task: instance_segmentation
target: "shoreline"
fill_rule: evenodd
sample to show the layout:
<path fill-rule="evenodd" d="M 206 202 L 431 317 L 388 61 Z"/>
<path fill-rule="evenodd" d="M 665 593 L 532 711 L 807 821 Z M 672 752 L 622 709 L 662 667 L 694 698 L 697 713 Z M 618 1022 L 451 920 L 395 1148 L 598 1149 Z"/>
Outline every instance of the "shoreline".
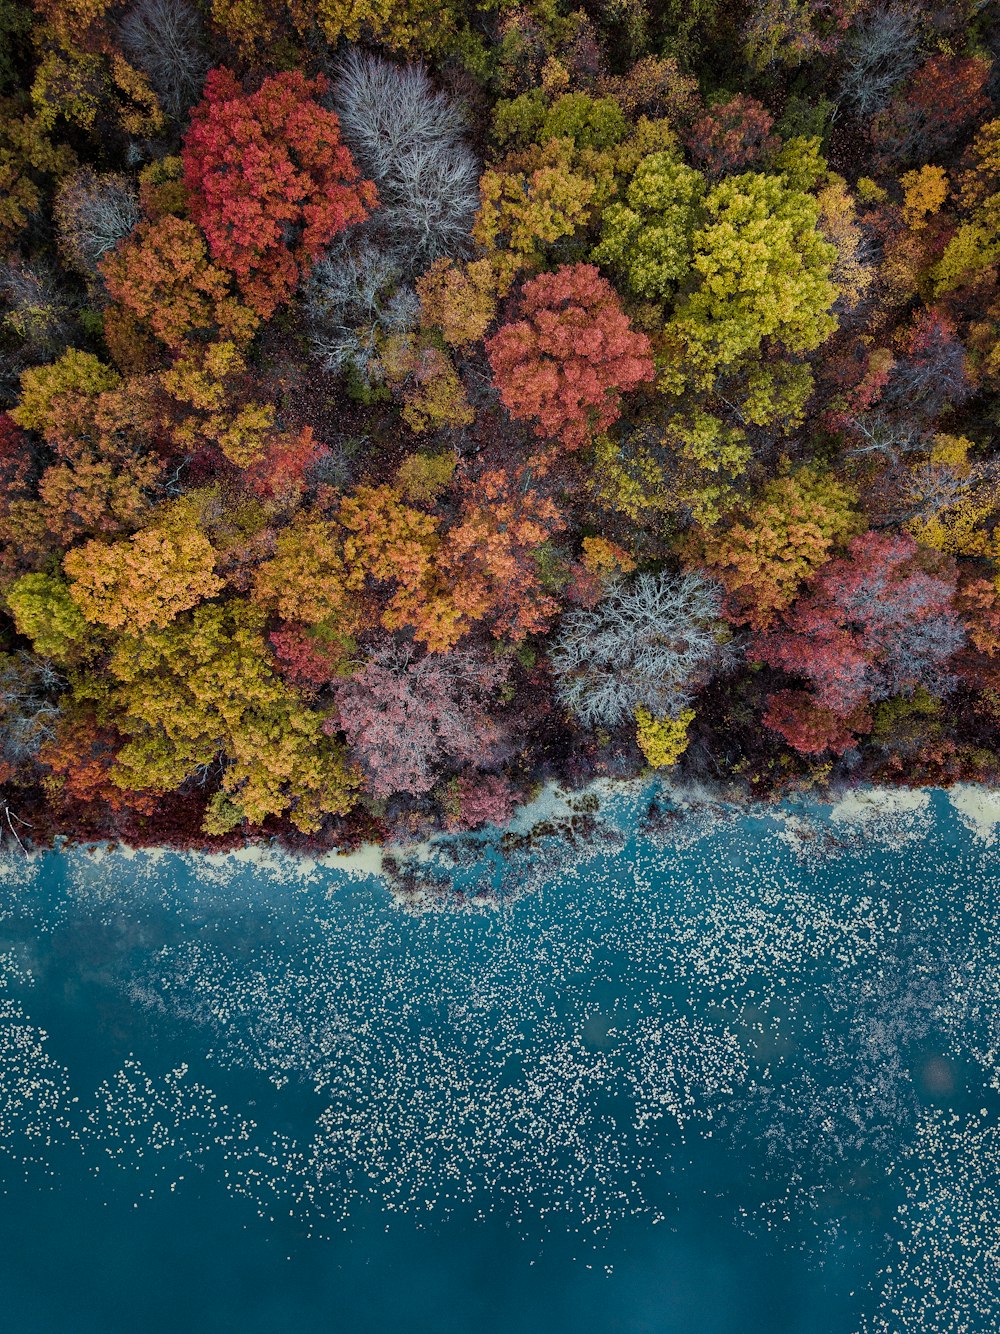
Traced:
<path fill-rule="evenodd" d="M 617 841 L 653 831 L 647 816 L 656 807 L 660 820 L 669 818 L 677 829 L 693 828 L 707 820 L 772 819 L 781 823 L 790 838 L 807 841 L 823 826 L 846 835 L 877 826 L 899 825 L 928 811 L 935 794 L 941 794 L 966 828 L 982 842 L 995 842 L 1000 824 L 1000 789 L 973 783 L 957 783 L 948 788 L 861 786 L 837 794 L 793 793 L 776 802 L 738 800 L 718 790 L 675 784 L 661 778 L 625 780 L 598 779 L 578 790 L 569 790 L 552 780 L 505 825 L 455 833 L 441 831 L 409 843 L 364 843 L 348 851 L 330 850 L 313 854 L 290 846 L 274 836 L 224 850 L 107 840 L 75 841 L 62 835 L 48 848 L 26 847 L 23 857 L 30 862 L 54 853 L 79 853 L 95 863 L 115 856 L 130 860 L 143 857 L 153 862 L 172 855 L 222 870 L 253 867 L 304 880 L 330 870 L 357 880 L 374 879 L 391 889 L 407 880 L 439 879 L 442 863 L 452 866 L 457 880 L 479 863 L 515 861 L 532 852 L 555 845 L 578 855 L 610 835 Z M 9 860 L 21 857 L 16 851 L 8 851 Z"/>

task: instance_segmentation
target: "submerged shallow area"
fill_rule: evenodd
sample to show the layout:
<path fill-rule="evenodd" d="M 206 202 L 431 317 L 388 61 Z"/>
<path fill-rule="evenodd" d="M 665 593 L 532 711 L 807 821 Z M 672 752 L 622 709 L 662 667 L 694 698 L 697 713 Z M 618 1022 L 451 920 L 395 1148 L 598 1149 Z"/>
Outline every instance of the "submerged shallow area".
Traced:
<path fill-rule="evenodd" d="M 548 1330 L 768 1334 L 896 1334 L 994 1330 L 1000 1320 L 1000 888 L 994 797 L 978 791 L 855 794 L 835 808 L 802 802 L 769 813 L 682 802 L 659 788 L 637 788 L 571 825 L 548 824 L 535 838 L 446 842 L 394 862 L 387 886 L 356 861 L 325 866 L 258 852 L 242 858 L 77 850 L 4 863 L 0 904 L 0 1300 L 18 1331 L 314 1330 L 371 1331 Z"/>

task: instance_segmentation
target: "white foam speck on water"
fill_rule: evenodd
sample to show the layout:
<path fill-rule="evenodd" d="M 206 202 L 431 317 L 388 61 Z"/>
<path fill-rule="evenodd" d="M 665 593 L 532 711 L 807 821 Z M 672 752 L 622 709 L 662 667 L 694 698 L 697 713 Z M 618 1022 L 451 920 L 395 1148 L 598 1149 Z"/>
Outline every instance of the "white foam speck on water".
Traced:
<path fill-rule="evenodd" d="M 996 1329 L 1000 1301 L 1000 1128 L 974 1114 L 963 1116 L 938 1110 L 922 1116 L 911 1150 L 901 1168 L 904 1198 L 896 1213 L 892 1256 L 878 1284 L 877 1312 L 862 1321 L 860 1334 L 985 1334 Z"/>

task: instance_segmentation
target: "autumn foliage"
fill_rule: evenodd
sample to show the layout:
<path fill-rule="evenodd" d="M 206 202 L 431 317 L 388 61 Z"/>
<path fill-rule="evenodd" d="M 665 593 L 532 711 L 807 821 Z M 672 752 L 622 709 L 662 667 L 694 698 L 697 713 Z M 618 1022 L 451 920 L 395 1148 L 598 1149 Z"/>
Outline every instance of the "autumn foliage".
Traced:
<path fill-rule="evenodd" d="M 377 201 L 374 186 L 362 178 L 346 146 L 341 143 L 338 118 L 319 103 L 327 85 L 322 75 L 311 81 L 297 70 L 268 77 L 254 93 L 246 93 L 228 68 L 211 70 L 184 141 L 184 179 L 191 196 L 191 216 L 205 232 L 213 260 L 232 273 L 246 302 L 263 317 L 289 296 L 310 261 L 340 232 L 363 219 Z"/>
<path fill-rule="evenodd" d="M 594 433 L 611 425 L 620 414 L 622 394 L 653 378 L 654 371 L 649 340 L 644 334 L 634 331 L 613 288 L 592 265 L 577 264 L 531 280 L 523 286 L 518 305 L 519 319 L 502 327 L 486 344 L 493 376 L 504 405 L 513 416 L 533 420 L 536 433 L 571 450 L 581 447 Z"/>
<path fill-rule="evenodd" d="M 30 8 L 0 0 L 0 799 L 33 835 L 231 844 L 260 835 L 319 850 L 501 825 L 538 785 L 665 773 L 755 799 L 828 784 L 1000 781 L 1000 122 L 993 9 L 974 0 L 782 0 L 471 4 L 422 0 L 39 0 Z"/>

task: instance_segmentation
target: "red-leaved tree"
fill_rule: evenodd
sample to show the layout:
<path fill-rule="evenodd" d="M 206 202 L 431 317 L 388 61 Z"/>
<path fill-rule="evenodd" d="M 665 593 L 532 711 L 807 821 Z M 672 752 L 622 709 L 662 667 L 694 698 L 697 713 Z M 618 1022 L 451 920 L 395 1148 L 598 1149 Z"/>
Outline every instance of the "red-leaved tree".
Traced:
<path fill-rule="evenodd" d="M 420 795 L 429 791 L 449 764 L 483 763 L 500 735 L 488 712 L 509 672 L 508 660 L 471 651 L 415 657 L 409 650 L 390 645 L 371 658 L 357 675 L 336 689 L 339 723 L 374 795 L 387 796 L 397 793 Z"/>
<path fill-rule="evenodd" d="M 202 102 L 195 109 L 183 146 L 184 179 L 191 196 L 191 215 L 205 232 L 213 258 L 234 274 L 245 300 L 265 318 L 292 292 L 303 270 L 322 248 L 349 225 L 362 221 L 377 201 L 374 184 L 362 178 L 348 149 L 341 143 L 338 117 L 318 102 L 327 85 L 323 75 L 311 80 L 296 70 L 266 78 L 257 92 L 246 93 L 229 69 L 217 68 L 208 73 Z"/>
<path fill-rule="evenodd" d="M 871 717 L 862 705 L 856 708 L 845 720 L 832 710 L 817 703 L 806 690 L 782 690 L 769 695 L 763 721 L 767 727 L 783 737 L 791 747 L 801 754 L 816 755 L 829 751 L 835 754 L 841 754 L 855 744 L 857 732 L 870 731 Z"/>
<path fill-rule="evenodd" d="M 752 649 L 757 658 L 804 679 L 811 685 L 815 704 L 845 720 L 859 705 L 911 692 L 920 685 L 933 694 L 945 693 L 953 683 L 947 673 L 947 662 L 965 642 L 965 632 L 953 604 L 956 588 L 956 568 L 950 558 L 918 546 L 908 535 L 869 531 L 851 540 L 846 557 L 827 562 L 773 630 L 755 636 Z"/>
<path fill-rule="evenodd" d="M 592 265 L 576 264 L 536 277 L 525 284 L 520 297 L 520 318 L 502 327 L 486 345 L 499 396 L 513 418 L 534 419 L 536 435 L 558 441 L 569 451 L 581 447 L 594 432 L 608 428 L 620 415 L 621 395 L 655 376 L 650 344 L 645 334 L 633 330 L 614 289 Z"/>
<path fill-rule="evenodd" d="M 487 824 L 504 825 L 512 816 L 516 802 L 515 794 L 508 780 L 500 774 L 477 774 L 473 776 L 464 775 L 454 782 L 454 807 L 446 816 L 447 827 L 452 830 L 477 829 Z"/>
<path fill-rule="evenodd" d="M 961 57 L 936 54 L 919 67 L 901 86 L 901 90 L 888 109 L 874 118 L 871 131 L 877 146 L 890 157 L 903 161 L 925 161 L 935 158 L 950 148 L 964 131 L 982 117 L 989 107 L 986 85 L 990 70 L 988 62 L 980 57 Z"/>
<path fill-rule="evenodd" d="M 780 147 L 780 139 L 772 133 L 773 117 L 759 101 L 744 94 L 737 94 L 726 102 L 713 107 L 695 121 L 686 141 L 696 162 L 711 179 L 747 169 Z"/>
<path fill-rule="evenodd" d="M 311 428 L 307 426 L 297 431 L 288 431 L 275 436 L 268 444 L 262 457 L 244 470 L 244 481 L 252 492 L 263 499 L 274 499 L 290 503 L 299 499 L 305 487 L 306 474 L 322 453 L 323 447 L 316 439 Z"/>

